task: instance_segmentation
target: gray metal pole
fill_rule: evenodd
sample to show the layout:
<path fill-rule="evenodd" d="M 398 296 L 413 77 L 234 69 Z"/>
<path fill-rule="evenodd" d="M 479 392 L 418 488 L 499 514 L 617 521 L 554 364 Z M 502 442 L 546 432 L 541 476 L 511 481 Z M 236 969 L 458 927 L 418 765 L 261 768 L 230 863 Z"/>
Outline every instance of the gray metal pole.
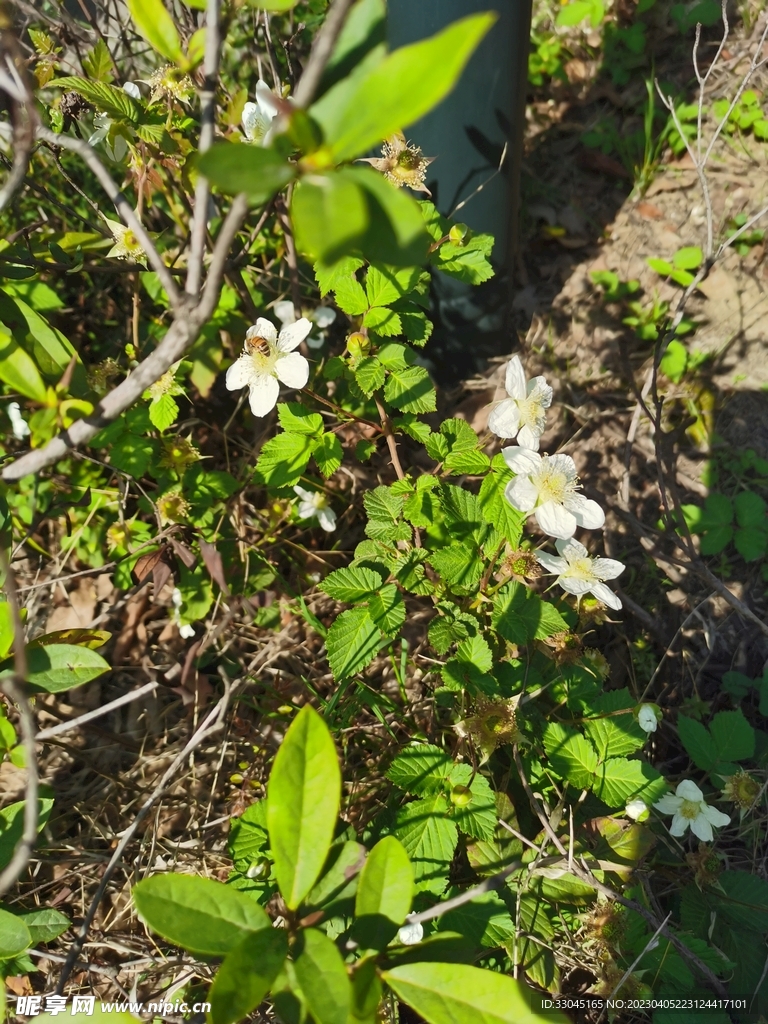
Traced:
<path fill-rule="evenodd" d="M 496 237 L 492 260 L 497 271 L 496 279 L 477 289 L 437 274 L 434 280 L 436 327 L 426 353 L 432 364 L 433 376 L 448 385 L 483 369 L 486 358 L 509 352 L 513 343 L 511 304 L 518 230 L 520 179 L 524 130 L 528 51 L 533 0 L 387 0 L 387 34 L 391 49 L 425 38 L 463 16 L 492 9 L 500 16 L 471 59 L 456 88 L 435 110 L 407 130 L 407 138 L 421 147 L 425 155 L 437 158 L 429 168 L 426 183 L 439 210 L 481 233 L 489 233 Z"/>

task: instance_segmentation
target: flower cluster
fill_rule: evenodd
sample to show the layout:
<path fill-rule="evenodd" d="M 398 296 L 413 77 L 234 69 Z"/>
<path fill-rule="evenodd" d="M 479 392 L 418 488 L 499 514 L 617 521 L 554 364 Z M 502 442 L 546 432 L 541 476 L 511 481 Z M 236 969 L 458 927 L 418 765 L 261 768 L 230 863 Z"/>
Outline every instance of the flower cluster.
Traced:
<path fill-rule="evenodd" d="M 556 582 L 568 593 L 580 598 L 588 593 L 615 611 L 622 607 L 620 599 L 605 585 L 605 581 L 618 577 L 626 566 L 617 560 L 590 556 L 586 547 L 572 538 L 577 528 L 598 529 L 604 525 L 605 515 L 599 504 L 579 493 L 578 475 L 572 457 L 562 454 L 539 454 L 540 439 L 545 430 L 547 409 L 551 406 L 553 393 L 545 378 L 539 375 L 527 381 L 519 356 L 513 356 L 505 369 L 505 387 L 508 397 L 496 405 L 490 414 L 488 424 L 490 430 L 503 438 L 517 439 L 517 445 L 502 448 L 503 459 L 515 475 L 506 488 L 505 496 L 514 509 L 534 518 L 541 531 L 556 539 L 557 556 L 537 551 L 537 559 L 546 572 L 557 576 Z"/>

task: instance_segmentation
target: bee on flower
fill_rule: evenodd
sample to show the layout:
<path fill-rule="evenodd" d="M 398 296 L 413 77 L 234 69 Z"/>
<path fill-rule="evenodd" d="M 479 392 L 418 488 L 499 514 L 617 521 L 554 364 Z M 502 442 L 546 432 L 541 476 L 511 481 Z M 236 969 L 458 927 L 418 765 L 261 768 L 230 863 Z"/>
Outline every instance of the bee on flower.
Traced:
<path fill-rule="evenodd" d="M 228 369 L 226 375 L 226 385 L 229 390 L 239 390 L 246 386 L 249 390 L 251 412 L 258 417 L 264 417 L 275 407 L 279 394 L 279 382 L 290 388 L 301 389 L 307 384 L 309 373 L 309 364 L 301 354 L 294 351 L 307 336 L 312 328 L 312 322 L 303 317 L 278 332 L 269 320 L 261 317 L 246 333 L 243 353 Z"/>

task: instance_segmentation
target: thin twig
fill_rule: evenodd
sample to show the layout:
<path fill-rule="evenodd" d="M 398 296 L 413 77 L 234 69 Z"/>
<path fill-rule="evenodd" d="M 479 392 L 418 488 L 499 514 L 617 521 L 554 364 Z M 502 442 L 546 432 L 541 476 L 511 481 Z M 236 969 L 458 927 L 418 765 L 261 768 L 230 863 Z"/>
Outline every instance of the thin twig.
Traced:
<path fill-rule="evenodd" d="M 305 107 L 310 104 L 320 84 L 321 79 L 352 4 L 352 0 L 333 0 L 323 24 L 315 39 L 309 58 L 294 95 L 295 103 L 300 107 Z"/>
<path fill-rule="evenodd" d="M 477 885 L 455 897 L 438 904 L 420 913 L 407 915 L 407 923 L 414 924 L 440 917 L 451 910 L 473 900 L 477 897 L 487 892 L 496 890 L 501 888 L 508 877 L 523 866 L 522 861 L 515 861 Z"/>
<path fill-rule="evenodd" d="M 105 715 L 114 710 L 126 704 L 132 703 L 157 689 L 160 684 L 156 682 L 151 682 L 112 701 L 100 707 L 69 721 L 62 722 L 57 725 L 38 732 L 35 738 L 39 741 L 44 741 L 67 732 L 72 731 L 87 723 Z"/>

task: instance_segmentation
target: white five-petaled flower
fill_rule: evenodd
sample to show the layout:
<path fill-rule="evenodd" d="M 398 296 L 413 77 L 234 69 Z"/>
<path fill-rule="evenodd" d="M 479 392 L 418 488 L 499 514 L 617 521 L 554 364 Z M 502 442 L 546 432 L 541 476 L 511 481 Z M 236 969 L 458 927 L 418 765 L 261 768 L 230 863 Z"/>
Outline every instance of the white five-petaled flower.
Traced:
<path fill-rule="evenodd" d="M 523 447 L 512 446 L 501 449 L 505 462 L 517 476 L 507 485 L 505 496 L 512 506 L 519 511 L 534 515 L 539 526 L 545 534 L 564 540 L 572 537 L 577 527 L 592 529 L 601 528 L 605 521 L 604 512 L 598 504 L 578 493 L 578 479 L 573 459 L 567 455 L 543 455 Z"/>
<path fill-rule="evenodd" d="M 273 123 L 279 112 L 279 104 L 278 99 L 266 83 L 260 79 L 257 83 L 255 91 L 256 102 L 245 102 L 241 121 L 244 134 L 249 142 L 265 146 L 270 145 L 272 138 L 272 131 Z"/>
<path fill-rule="evenodd" d="M 305 519 L 316 517 L 322 529 L 330 533 L 336 528 L 336 514 L 330 506 L 326 495 L 320 491 L 310 491 L 298 486 L 294 486 L 294 491 L 300 499 L 297 512 L 300 518 Z"/>
<path fill-rule="evenodd" d="M 423 938 L 423 927 L 420 922 L 407 922 L 398 930 L 398 939 L 404 945 L 414 945 L 419 943 Z"/>
<path fill-rule="evenodd" d="M 637 718 L 640 728 L 649 734 L 655 732 L 658 726 L 658 719 L 655 705 L 651 704 L 642 704 L 637 711 Z"/>
<path fill-rule="evenodd" d="M 617 578 L 624 570 L 624 564 L 617 560 L 590 556 L 586 547 L 574 539 L 557 539 L 556 544 L 558 557 L 544 552 L 536 552 L 536 558 L 548 573 L 557 575 L 557 582 L 565 591 L 578 597 L 589 593 L 612 609 L 618 610 L 622 608 L 622 601 L 605 585 L 604 580 Z"/>
<path fill-rule="evenodd" d="M 505 387 L 509 397 L 500 402 L 491 412 L 488 421 L 488 428 L 500 437 L 512 439 L 517 438 L 518 444 L 525 448 L 538 451 L 541 436 L 545 429 L 546 411 L 551 405 L 553 392 L 543 376 L 536 376 L 527 382 L 520 358 L 515 354 L 506 366 Z"/>
<path fill-rule="evenodd" d="M 705 802 L 703 793 L 692 780 L 684 780 L 677 786 L 675 794 L 667 794 L 653 806 L 661 813 L 674 815 L 669 831 L 672 836 L 681 837 L 690 825 L 692 833 L 702 841 L 709 842 L 713 839 L 713 826 L 721 827 L 730 823 L 730 817 Z"/>
<path fill-rule="evenodd" d="M 625 815 L 635 821 L 646 821 L 649 815 L 649 809 L 645 801 L 640 798 L 635 798 L 627 802 L 625 809 Z"/>
<path fill-rule="evenodd" d="M 309 364 L 302 355 L 293 351 L 306 337 L 313 325 L 309 319 L 301 318 L 278 333 L 274 325 L 264 318 L 259 318 L 256 324 L 247 330 L 243 354 L 227 369 L 226 385 L 229 390 L 238 390 L 246 386 L 250 388 L 250 406 L 254 416 L 263 417 L 275 407 L 279 393 L 279 381 L 291 388 L 301 389 L 307 384 L 309 373 Z"/>
<path fill-rule="evenodd" d="M 336 311 L 330 307 L 320 305 L 307 314 L 307 318 L 322 332 L 336 320 Z M 281 300 L 274 304 L 273 309 L 275 314 L 285 327 L 296 322 L 295 308 L 293 302 L 289 300 Z M 325 338 L 322 333 L 318 336 L 309 336 L 306 340 L 309 347 L 317 350 L 324 344 Z"/>
<path fill-rule="evenodd" d="M 113 237 L 114 245 L 107 254 L 108 257 L 130 260 L 147 267 L 147 259 L 145 251 L 132 229 L 118 222 L 105 218 L 108 227 Z"/>

